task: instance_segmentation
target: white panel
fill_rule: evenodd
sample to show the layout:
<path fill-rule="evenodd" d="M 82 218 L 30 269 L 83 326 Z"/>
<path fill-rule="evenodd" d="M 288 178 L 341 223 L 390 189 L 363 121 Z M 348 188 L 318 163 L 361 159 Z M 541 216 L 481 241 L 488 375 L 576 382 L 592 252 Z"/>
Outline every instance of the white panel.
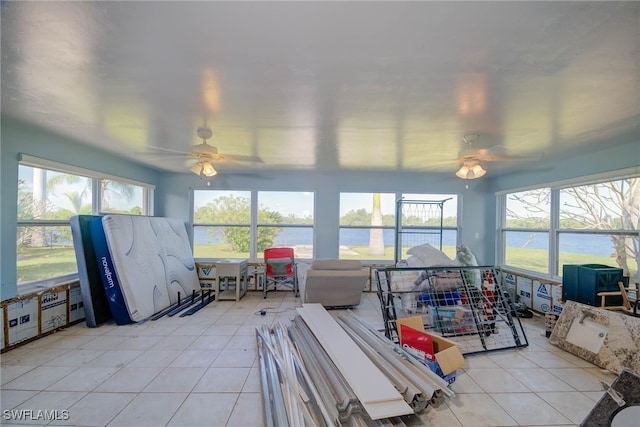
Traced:
<path fill-rule="evenodd" d="M 321 304 L 303 304 L 303 308 L 297 308 L 298 312 L 314 334 L 331 359 L 350 385 L 371 418 L 378 419 L 408 414 L 412 415 L 413 411 L 388 379 L 373 363 L 339 325 Z"/>

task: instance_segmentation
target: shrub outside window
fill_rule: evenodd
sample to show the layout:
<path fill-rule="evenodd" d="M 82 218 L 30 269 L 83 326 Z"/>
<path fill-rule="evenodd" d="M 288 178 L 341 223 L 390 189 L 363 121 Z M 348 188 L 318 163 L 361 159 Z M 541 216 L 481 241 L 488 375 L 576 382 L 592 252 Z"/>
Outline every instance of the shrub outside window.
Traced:
<path fill-rule="evenodd" d="M 313 258 L 313 230 L 314 192 L 255 191 L 194 190 L 193 234 L 194 248 L 194 258 L 244 258 L 254 260 L 262 259 L 264 249 L 271 246 L 289 246 L 294 247 L 296 258 L 309 259 Z"/>
<path fill-rule="evenodd" d="M 294 248 L 294 255 L 296 259 L 313 259 L 314 194 L 310 192 L 260 191 L 258 194 L 257 243 L 257 259 L 263 258 L 263 250 L 271 246 L 285 246 Z"/>

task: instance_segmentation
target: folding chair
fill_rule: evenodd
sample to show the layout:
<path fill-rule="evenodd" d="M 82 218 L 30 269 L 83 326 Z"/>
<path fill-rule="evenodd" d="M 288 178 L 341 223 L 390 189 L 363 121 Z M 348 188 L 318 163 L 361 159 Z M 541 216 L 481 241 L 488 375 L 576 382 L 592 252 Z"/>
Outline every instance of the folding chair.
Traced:
<path fill-rule="evenodd" d="M 296 297 L 298 296 L 298 287 L 296 270 L 296 266 L 294 258 L 294 249 L 289 247 L 272 247 L 264 250 L 265 274 L 265 282 L 263 288 L 263 297 L 266 298 L 270 286 L 273 286 L 273 290 L 277 290 L 277 286 L 280 285 L 291 287 Z"/>

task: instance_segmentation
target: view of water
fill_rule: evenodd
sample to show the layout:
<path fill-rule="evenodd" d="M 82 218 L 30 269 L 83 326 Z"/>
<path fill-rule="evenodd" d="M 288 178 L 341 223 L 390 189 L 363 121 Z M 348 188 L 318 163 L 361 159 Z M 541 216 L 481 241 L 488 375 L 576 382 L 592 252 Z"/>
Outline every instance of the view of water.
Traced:
<path fill-rule="evenodd" d="M 605 256 L 610 256 L 614 251 L 610 238 L 606 236 L 578 234 L 561 234 L 560 241 L 560 251 L 564 252 Z M 525 247 L 533 249 L 548 250 L 548 233 L 543 233 L 513 232 L 509 232 L 507 236 L 507 247 Z M 275 240 L 274 245 L 312 245 L 313 230 L 302 228 L 285 228 Z M 360 229 L 341 229 L 340 234 L 340 244 L 347 246 L 367 246 L 369 241 L 369 231 Z M 195 244 L 214 243 L 222 243 L 222 238 L 211 239 L 204 228 L 196 228 Z M 412 246 L 424 242 L 428 242 L 437 247 L 436 236 L 431 236 L 419 242 L 415 236 L 404 235 L 405 246 Z M 454 246 L 456 242 L 456 232 L 452 230 L 443 230 L 443 246 Z M 395 231 L 391 229 L 384 229 L 383 234 L 385 246 L 394 246 Z"/>

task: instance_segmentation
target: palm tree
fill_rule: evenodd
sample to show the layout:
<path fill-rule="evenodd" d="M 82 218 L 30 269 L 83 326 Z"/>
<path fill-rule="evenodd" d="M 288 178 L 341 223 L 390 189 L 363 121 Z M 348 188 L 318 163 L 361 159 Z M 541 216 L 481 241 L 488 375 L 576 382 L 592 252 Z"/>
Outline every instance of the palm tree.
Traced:
<path fill-rule="evenodd" d="M 376 256 L 384 256 L 385 251 L 384 242 L 383 229 L 378 227 L 383 226 L 383 221 L 381 209 L 381 197 L 380 193 L 373 193 L 373 208 L 371 218 L 371 223 L 369 247 L 369 255 Z"/>
<path fill-rule="evenodd" d="M 101 208 L 104 210 L 109 207 L 107 195 L 110 193 L 117 198 L 123 198 L 128 201 L 132 199 L 134 192 L 135 188 L 132 184 L 125 183 L 118 181 L 106 179 L 100 179 L 101 191 L 100 190 L 101 197 Z"/>

